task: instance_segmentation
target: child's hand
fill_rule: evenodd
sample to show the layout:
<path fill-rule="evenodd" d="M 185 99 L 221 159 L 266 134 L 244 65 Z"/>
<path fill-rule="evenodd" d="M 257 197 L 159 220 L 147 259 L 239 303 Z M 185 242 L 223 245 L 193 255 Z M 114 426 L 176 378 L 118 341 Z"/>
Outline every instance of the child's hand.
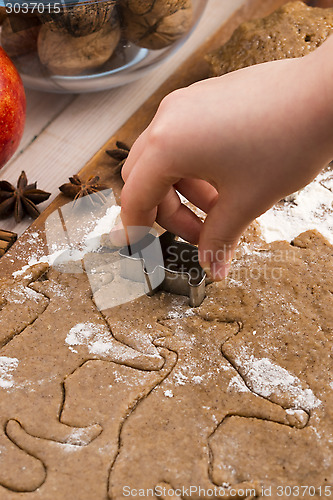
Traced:
<path fill-rule="evenodd" d="M 333 40 L 329 40 L 317 51 L 301 59 L 291 59 L 258 65 L 220 77 L 200 82 L 171 94 L 163 100 L 153 121 L 135 143 L 123 169 L 124 186 L 121 197 L 122 221 L 125 226 L 152 226 L 156 218 L 160 225 L 193 243 L 199 243 L 200 264 L 216 279 L 222 279 L 227 273 L 234 249 L 241 234 L 250 223 L 280 199 L 306 185 L 333 157 L 332 127 L 333 123 L 333 78 L 332 63 L 327 63 Z M 195 205 L 208 214 L 204 223 L 181 203 L 176 191 L 180 192 Z"/>

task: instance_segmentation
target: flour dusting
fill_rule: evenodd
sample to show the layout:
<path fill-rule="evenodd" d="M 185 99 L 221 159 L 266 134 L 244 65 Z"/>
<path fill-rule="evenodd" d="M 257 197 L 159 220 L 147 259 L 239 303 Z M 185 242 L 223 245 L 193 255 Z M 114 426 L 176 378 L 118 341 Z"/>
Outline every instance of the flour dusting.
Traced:
<path fill-rule="evenodd" d="M 11 358 L 3 356 L 0 356 L 0 387 L 6 389 L 13 387 L 14 383 L 13 377 L 13 373 L 18 366 L 19 362 L 17 358 Z"/>
<path fill-rule="evenodd" d="M 234 390 L 238 392 L 248 392 L 249 390 L 243 380 L 238 376 L 234 376 L 230 381 L 228 386 L 227 391 L 231 391 Z"/>
<path fill-rule="evenodd" d="M 80 323 L 71 328 L 65 340 L 67 344 L 71 347 L 83 345 L 87 346 L 90 353 L 97 354 L 104 354 L 111 350 L 113 345 L 110 340 L 110 335 L 108 330 L 101 325 L 97 325 L 92 323 L 86 322 L 88 323 Z"/>
<path fill-rule="evenodd" d="M 112 359 L 116 360 L 124 361 L 124 359 L 132 359 L 140 355 L 137 351 L 117 341 L 112 335 L 107 327 L 102 324 L 96 324 L 89 322 L 84 323 L 79 323 L 70 329 L 66 337 L 65 341 L 71 351 L 77 353 L 75 349 L 76 346 L 86 346 L 90 354 L 95 354 L 101 357 L 112 355 Z M 160 359 L 160 355 L 156 353 L 147 355 L 151 359 L 155 358 Z"/>
<path fill-rule="evenodd" d="M 185 385 L 188 380 L 187 376 L 179 369 L 179 371 L 175 373 L 173 378 L 174 378 L 176 386 L 177 385 Z"/>
<path fill-rule="evenodd" d="M 164 392 L 164 396 L 171 398 L 174 396 L 172 391 L 170 390 L 165 390 Z"/>
<path fill-rule="evenodd" d="M 308 230 L 318 230 L 329 242 L 333 244 L 333 175 L 331 169 L 318 175 L 316 179 L 299 192 L 293 194 L 284 205 L 277 205 L 273 207 L 257 219 L 260 225 L 263 237 L 269 243 L 278 240 L 284 240 L 291 241 L 300 234 Z"/>
<path fill-rule="evenodd" d="M 275 364 L 267 358 L 263 358 L 259 359 L 249 354 L 243 349 L 241 355 L 236 358 L 238 366 L 242 367 L 244 371 L 244 376 L 247 380 L 253 391 L 262 396 L 268 398 L 273 394 L 282 395 L 286 394 L 291 396 L 294 408 L 301 408 L 307 410 L 313 409 L 319 406 L 321 402 L 313 393 L 309 388 L 304 389 L 300 380 L 285 369 Z"/>
<path fill-rule="evenodd" d="M 101 238 L 104 234 L 108 234 L 111 230 L 116 224 L 121 210 L 120 206 L 114 205 L 106 209 L 106 214 L 102 218 L 98 220 L 93 230 L 87 234 L 85 241 L 85 253 L 96 251 L 100 246 L 101 242 Z"/>
<path fill-rule="evenodd" d="M 18 304 L 22 304 L 26 302 L 28 300 L 33 300 L 38 303 L 39 298 L 39 294 L 33 290 L 28 287 L 21 285 L 23 286 L 18 286 L 12 290 L 11 289 L 10 296 L 10 302 L 13 303 Z"/>
<path fill-rule="evenodd" d="M 88 428 L 74 428 L 68 436 L 66 442 L 67 444 L 77 446 L 83 446 L 88 444 L 91 440 L 91 438 L 89 434 L 90 429 Z"/>
<path fill-rule="evenodd" d="M 56 263 L 65 262 L 73 262 L 82 260 L 88 253 L 96 251 L 100 248 L 102 236 L 110 232 L 117 222 L 121 208 L 115 204 L 106 209 L 105 213 L 101 218 L 92 213 L 88 224 L 86 220 L 82 227 L 83 234 L 71 235 L 70 230 L 73 224 L 68 224 L 68 234 L 62 233 L 59 236 L 55 229 L 52 235 L 52 224 L 50 223 L 46 233 L 48 243 L 49 255 L 40 255 L 37 247 L 36 255 L 31 255 L 28 264 L 24 266 L 19 270 L 13 273 L 13 278 L 21 275 L 32 266 L 41 263 L 45 263 L 51 266 Z"/>

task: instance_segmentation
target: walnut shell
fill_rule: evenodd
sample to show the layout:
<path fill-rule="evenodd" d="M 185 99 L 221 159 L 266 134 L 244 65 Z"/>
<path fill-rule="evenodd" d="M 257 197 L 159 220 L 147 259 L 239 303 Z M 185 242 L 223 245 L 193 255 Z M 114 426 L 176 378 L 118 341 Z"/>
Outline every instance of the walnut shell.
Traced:
<path fill-rule="evenodd" d="M 152 14 L 161 17 L 172 14 L 173 13 L 180 9 L 189 8 L 191 3 L 190 0 L 120 0 L 120 6 L 125 8 L 129 10 L 136 15 L 143 15 Z"/>
<path fill-rule="evenodd" d="M 159 0 L 156 1 L 150 13 L 142 15 L 134 14 L 128 6 L 132 0 L 125 0 L 121 7 L 121 11 L 124 24 L 124 34 L 127 39 L 139 46 L 154 50 L 165 48 L 179 39 L 190 30 L 192 23 L 192 5 L 190 1 L 174 1 L 168 0 L 163 2 Z M 168 9 L 168 14 L 165 14 L 166 8 Z"/>
<path fill-rule="evenodd" d="M 17 16 L 13 19 L 10 15 L 4 20 L 1 31 L 1 44 L 3 48 L 10 57 L 15 57 L 28 54 L 29 53 L 37 51 L 37 41 L 40 28 L 40 24 L 37 18 L 33 21 L 30 17 L 18 20 Z"/>
<path fill-rule="evenodd" d="M 49 71 L 54 74 L 72 76 L 97 68 L 106 62 L 112 55 L 120 39 L 121 30 L 118 22 L 111 24 L 107 24 L 99 31 L 83 37 L 74 37 L 68 34 L 57 31 L 52 31 L 46 24 L 41 28 L 38 39 L 38 52 L 41 63 L 46 66 Z"/>
<path fill-rule="evenodd" d="M 333 8 L 333 0 L 313 0 L 309 2 L 307 2 L 309 6 L 315 7 L 326 8 Z"/>
<path fill-rule="evenodd" d="M 2 25 L 7 16 L 6 9 L 6 7 L 0 7 L 0 25 Z"/>
<path fill-rule="evenodd" d="M 68 5 L 64 4 L 60 13 L 45 12 L 39 15 L 40 18 L 43 23 L 48 22 L 50 29 L 55 31 L 58 30 L 65 32 L 73 36 L 78 37 L 85 36 L 101 30 L 103 26 L 111 20 L 114 12 L 115 0 L 109 0 L 107 1 L 98 1 L 94 3 L 88 3 L 85 5 Z"/>

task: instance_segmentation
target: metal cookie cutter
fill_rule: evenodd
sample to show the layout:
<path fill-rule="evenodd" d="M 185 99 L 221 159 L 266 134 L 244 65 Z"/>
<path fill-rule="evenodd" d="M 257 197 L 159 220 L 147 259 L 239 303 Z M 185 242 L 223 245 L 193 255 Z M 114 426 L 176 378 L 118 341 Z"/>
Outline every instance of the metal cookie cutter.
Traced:
<path fill-rule="evenodd" d="M 184 242 L 179 242 L 175 240 L 175 235 L 165 232 L 158 238 L 148 233 L 140 242 L 122 248 L 119 253 L 122 258 L 120 268 L 121 276 L 126 279 L 138 282 L 143 282 L 145 285 L 145 293 L 150 296 L 159 290 L 163 289 L 165 291 L 176 294 L 189 296 L 189 302 L 190 306 L 195 307 L 199 306 L 205 297 L 205 286 L 209 281 L 205 272 L 201 267 L 199 263 L 197 247 Z"/>

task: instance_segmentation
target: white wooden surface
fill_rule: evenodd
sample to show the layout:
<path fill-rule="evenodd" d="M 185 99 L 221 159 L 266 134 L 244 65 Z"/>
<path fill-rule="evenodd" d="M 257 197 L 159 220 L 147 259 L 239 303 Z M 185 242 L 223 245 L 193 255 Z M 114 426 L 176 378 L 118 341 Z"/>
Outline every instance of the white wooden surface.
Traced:
<path fill-rule="evenodd" d="M 29 181 L 33 182 L 37 180 L 39 188 L 49 191 L 52 195 L 49 200 L 39 207 L 43 210 L 59 192 L 57 187 L 65 182 L 69 176 L 78 171 L 136 110 L 168 77 L 174 70 L 245 2 L 245 0 L 209 0 L 204 14 L 195 32 L 176 54 L 141 80 L 120 88 L 93 94 L 70 95 L 50 94 L 27 90 L 27 118 L 25 132 L 19 150 L 14 157 L 0 172 L 0 178 L 15 183 L 22 169 L 26 171 Z M 0 227 L 14 231 L 21 234 L 32 221 L 27 218 L 17 226 L 11 217 L 6 220 L 0 220 Z"/>

